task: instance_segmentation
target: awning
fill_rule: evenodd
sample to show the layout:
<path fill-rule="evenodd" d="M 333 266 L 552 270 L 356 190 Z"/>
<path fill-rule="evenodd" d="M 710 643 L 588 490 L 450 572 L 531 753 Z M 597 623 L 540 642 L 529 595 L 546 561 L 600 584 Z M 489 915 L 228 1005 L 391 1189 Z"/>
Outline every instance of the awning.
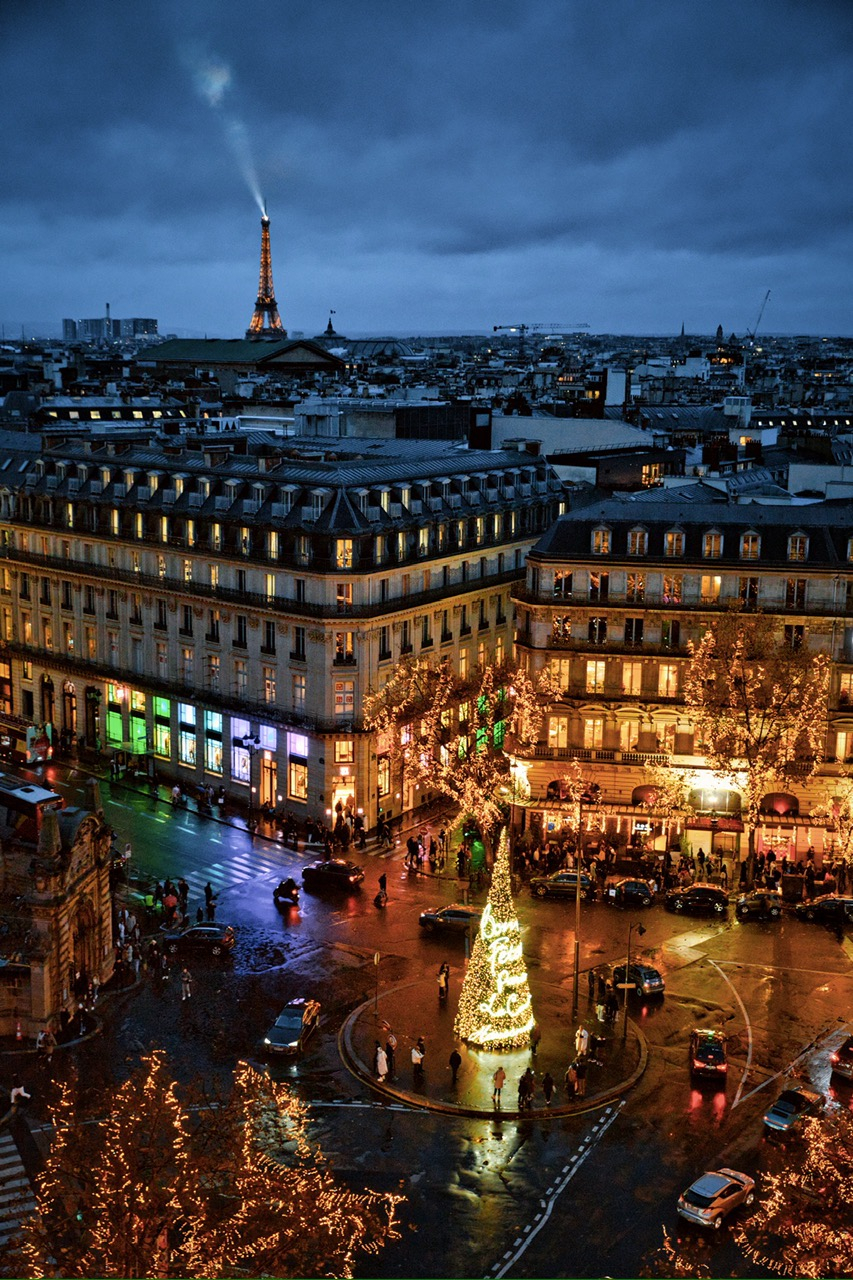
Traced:
<path fill-rule="evenodd" d="M 743 822 L 739 819 L 720 816 L 712 822 L 711 816 L 694 815 L 685 821 L 685 829 L 690 830 L 702 830 L 722 832 L 743 832 L 744 828 Z"/>

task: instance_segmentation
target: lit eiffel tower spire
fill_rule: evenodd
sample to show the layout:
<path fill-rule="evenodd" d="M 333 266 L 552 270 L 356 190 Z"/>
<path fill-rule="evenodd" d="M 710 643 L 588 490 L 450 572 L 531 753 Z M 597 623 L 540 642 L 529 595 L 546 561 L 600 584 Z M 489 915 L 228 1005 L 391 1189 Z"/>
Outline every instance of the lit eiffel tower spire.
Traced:
<path fill-rule="evenodd" d="M 287 333 L 283 327 L 276 303 L 273 283 L 269 229 L 270 220 L 265 210 L 261 219 L 262 235 L 258 294 L 251 322 L 246 337 L 263 337 L 271 335 L 287 338 Z"/>

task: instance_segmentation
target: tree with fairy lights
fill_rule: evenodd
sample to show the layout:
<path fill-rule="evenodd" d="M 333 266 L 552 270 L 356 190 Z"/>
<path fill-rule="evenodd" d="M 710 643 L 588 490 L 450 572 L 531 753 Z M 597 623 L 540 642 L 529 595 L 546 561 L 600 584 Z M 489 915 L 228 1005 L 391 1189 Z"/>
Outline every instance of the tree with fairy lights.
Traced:
<path fill-rule="evenodd" d="M 830 848 L 835 857 L 849 861 L 853 853 L 853 773 L 848 769 L 837 777 L 826 781 L 832 793 L 829 799 L 819 804 L 812 810 L 811 819 L 814 826 L 821 824 L 830 832 Z"/>
<path fill-rule="evenodd" d="M 735 1222 L 733 1238 L 753 1265 L 765 1272 L 797 1277 L 849 1277 L 853 1272 L 853 1114 L 845 1108 L 834 1108 L 821 1117 L 808 1119 L 804 1124 L 796 1162 L 780 1158 L 778 1168 L 764 1174 L 759 1180 L 757 1205 L 753 1213 Z"/>
<path fill-rule="evenodd" d="M 777 785 L 795 777 L 802 780 L 814 773 L 821 759 L 826 722 L 829 670 L 829 656 L 785 641 L 772 617 L 733 611 L 714 620 L 699 643 L 689 642 L 691 657 L 684 684 L 684 699 L 693 719 L 698 748 L 712 768 L 727 776 L 734 774 L 743 795 L 748 831 L 748 876 L 751 881 L 762 798 Z"/>
<path fill-rule="evenodd" d="M 307 1111 L 285 1086 L 241 1063 L 228 1096 L 216 1100 L 178 1089 L 169 1076 L 164 1053 L 152 1052 L 110 1099 L 109 1114 L 98 1122 L 77 1113 L 74 1089 L 64 1085 L 53 1118 L 55 1140 L 36 1188 L 37 1212 L 24 1223 L 14 1274 L 31 1276 L 172 1277 L 265 1276 L 351 1276 L 357 1255 L 377 1252 L 395 1233 L 397 1194 L 355 1193 L 338 1182 L 307 1135 Z"/>
<path fill-rule="evenodd" d="M 437 663 L 409 658 L 399 662 L 384 685 L 365 699 L 364 725 L 376 733 L 407 784 L 443 795 L 457 803 L 462 820 L 474 819 L 488 847 L 492 829 L 501 822 L 515 791 L 511 775 L 514 750 L 529 751 L 535 746 L 547 704 L 556 692 L 547 670 L 533 678 L 523 669 L 504 663 L 476 668 L 471 677 L 458 676 L 448 658 Z"/>
<path fill-rule="evenodd" d="M 531 997 L 523 955 L 519 922 L 515 910 L 511 891 L 508 835 L 505 828 L 501 835 L 493 870 L 489 895 L 462 988 L 454 1028 L 456 1034 L 470 1045 L 491 1049 L 508 1049 L 526 1044 L 534 1024 Z"/>

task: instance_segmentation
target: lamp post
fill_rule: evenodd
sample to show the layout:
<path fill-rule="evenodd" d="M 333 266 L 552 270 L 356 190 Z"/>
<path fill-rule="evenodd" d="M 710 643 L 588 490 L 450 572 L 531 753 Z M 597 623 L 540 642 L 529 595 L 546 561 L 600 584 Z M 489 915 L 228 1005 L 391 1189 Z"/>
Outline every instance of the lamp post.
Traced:
<path fill-rule="evenodd" d="M 572 1013 L 573 1021 L 577 1019 L 579 1004 L 579 972 L 581 905 L 581 884 L 583 841 L 583 807 L 597 805 L 600 797 L 600 786 L 593 783 L 578 794 L 578 832 L 575 865 L 576 882 L 573 996 Z"/>
<path fill-rule="evenodd" d="M 254 805 L 254 787 L 252 782 L 253 774 L 253 759 L 262 746 L 258 735 L 247 734 L 239 738 L 235 738 L 234 743 L 243 747 L 249 753 L 249 805 L 247 823 L 252 822 Z"/>
<path fill-rule="evenodd" d="M 627 954 L 624 979 L 623 996 L 623 1019 L 622 1038 L 624 1043 L 627 1037 L 627 1019 L 630 962 L 631 958 L 631 946 L 632 932 L 636 928 L 640 937 L 646 933 L 645 927 L 640 923 L 633 922 L 629 925 L 627 947 Z"/>

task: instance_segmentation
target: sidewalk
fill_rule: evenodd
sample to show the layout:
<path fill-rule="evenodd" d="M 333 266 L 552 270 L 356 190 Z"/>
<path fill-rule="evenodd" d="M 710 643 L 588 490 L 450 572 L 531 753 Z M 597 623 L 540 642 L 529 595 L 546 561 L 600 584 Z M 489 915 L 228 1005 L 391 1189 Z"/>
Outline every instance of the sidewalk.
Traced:
<path fill-rule="evenodd" d="M 451 974 L 450 996 L 445 1003 L 439 1003 L 435 975 L 378 992 L 378 1001 L 372 999 L 353 1011 L 341 1029 L 339 1045 L 344 1062 L 362 1081 L 391 1100 L 433 1111 L 491 1119 L 496 1113 L 492 1100 L 492 1077 L 499 1064 L 507 1072 L 500 1115 L 517 1119 L 517 1085 L 526 1067 L 533 1066 L 537 1082 L 533 1113 L 539 1118 L 549 1114 L 566 1116 L 597 1108 L 631 1088 L 644 1072 L 648 1056 L 645 1038 L 629 1017 L 625 1043 L 622 1039 L 622 1012 L 615 1025 L 602 1028 L 587 998 L 584 977 L 578 1020 L 592 1033 L 606 1036 L 601 1065 L 589 1062 L 585 1097 L 567 1101 L 564 1080 L 566 1070 L 574 1055 L 574 1035 L 577 1025 L 571 1019 L 571 990 L 531 979 L 534 1012 L 543 1035 L 535 1059 L 526 1048 L 501 1053 L 468 1047 L 455 1041 L 453 1027 L 462 976 L 461 968 Z M 394 1076 L 380 1083 L 373 1072 L 375 1043 L 378 1038 L 384 1047 L 390 1026 L 398 1040 Z M 413 1079 L 410 1050 L 420 1035 L 424 1038 L 426 1049 L 424 1077 L 417 1084 Z M 541 1089 L 542 1076 L 549 1070 L 557 1086 L 550 1108 L 546 1108 Z M 463 1060 L 455 1087 L 452 1083 L 449 1056 L 456 1046 Z"/>

